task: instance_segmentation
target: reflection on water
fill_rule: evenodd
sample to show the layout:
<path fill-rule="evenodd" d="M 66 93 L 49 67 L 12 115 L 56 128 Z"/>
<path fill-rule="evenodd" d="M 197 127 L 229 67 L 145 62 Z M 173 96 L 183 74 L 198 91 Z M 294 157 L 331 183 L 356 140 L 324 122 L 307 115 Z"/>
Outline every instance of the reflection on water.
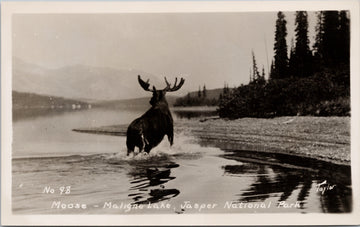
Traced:
<path fill-rule="evenodd" d="M 88 111 L 90 109 L 84 109 L 58 108 L 53 108 L 55 109 L 49 108 L 16 108 L 18 109 L 13 109 L 12 113 L 13 121 L 15 122 L 28 119 L 33 119 L 42 117 L 51 116 L 62 115 L 72 113 L 84 111 Z M 217 116 L 217 111 L 213 108 L 203 108 L 205 109 L 190 110 L 192 109 L 187 110 L 177 109 L 172 110 L 175 117 L 189 119 L 195 118 L 206 117 Z M 140 113 L 147 111 L 143 108 L 133 110 Z M 113 110 L 111 111 L 122 112 L 127 110 L 121 110 L 117 109 Z M 102 108 L 97 108 L 103 111 L 109 111 L 109 109 Z"/>
<path fill-rule="evenodd" d="M 300 158 L 294 163 L 291 157 L 273 154 L 265 155 L 256 155 L 252 152 L 239 151 L 237 152 L 230 152 L 223 156 L 223 157 L 241 162 L 241 165 L 227 165 L 222 167 L 225 173 L 232 176 L 241 177 L 249 174 L 255 176 L 255 181 L 239 194 L 238 202 L 262 202 L 271 197 L 276 197 L 278 203 L 287 201 L 291 196 L 296 195 L 296 201 L 298 201 L 302 210 L 306 204 L 312 189 L 321 194 L 320 200 L 322 211 L 328 213 L 334 213 L 351 212 L 352 208 L 352 195 L 350 173 L 350 167 L 346 167 L 308 159 Z M 274 163 L 282 163 L 272 165 L 270 164 L 260 165 L 256 163 L 260 159 L 269 159 L 270 155 Z M 330 186 L 335 186 L 323 193 L 319 189 Z"/>
<path fill-rule="evenodd" d="M 165 189 L 165 184 L 170 181 L 177 177 L 171 176 L 171 169 L 179 167 L 180 165 L 170 160 L 172 159 L 168 155 L 152 156 L 147 157 L 145 154 L 145 159 L 129 160 L 130 167 L 127 172 L 127 176 L 129 176 L 131 186 L 129 189 L 129 197 L 133 199 L 134 204 L 143 204 L 154 203 L 162 201 L 178 195 L 180 191 L 176 189 Z"/>
<path fill-rule="evenodd" d="M 58 109 L 44 108 L 30 108 L 24 109 L 26 108 L 22 108 L 18 109 L 13 109 L 12 114 L 13 121 L 15 122 L 28 119 L 33 119 L 47 116 L 51 116 L 62 115 L 67 114 L 73 112 L 83 111 L 85 109 L 75 109 L 75 110 L 67 108 Z"/>
<path fill-rule="evenodd" d="M 284 212 L 273 207 L 265 210 L 241 209 L 230 210 L 224 208 L 223 204 L 228 201 L 240 203 L 272 202 L 275 206 L 281 202 L 300 202 L 300 207 L 289 208 L 285 212 L 326 213 L 352 212 L 352 195 L 350 171 L 349 167 L 329 164 L 310 159 L 283 155 L 241 151 L 222 144 L 214 144 L 212 148 L 206 141 L 197 141 L 185 132 L 175 135 L 176 141 L 171 149 L 166 140 L 147 156 L 126 157 L 125 137 L 97 135 L 72 132 L 73 128 L 82 127 L 125 124 L 141 114 L 140 112 L 92 109 L 92 110 L 25 118 L 14 122 L 13 166 L 13 212 L 20 214 L 88 213 L 95 214 L 111 213 L 120 214 L 120 210 L 94 208 L 94 206 L 101 207 L 104 202 L 136 204 L 156 204 L 165 201 L 170 203 L 176 210 L 156 210 L 130 211 L 141 213 L 195 213 L 199 211 L 188 209 L 178 209 L 186 201 L 218 204 L 217 209 L 200 211 L 211 213 L 239 213 L 266 212 L 271 213 Z M 48 209 L 54 200 L 65 202 L 80 202 L 88 204 L 89 208 L 85 211 Z M 71 184 L 72 194 L 66 197 L 57 194 L 44 196 L 43 191 L 45 186 L 57 187 Z M 336 186 L 324 193 L 318 190 L 319 185 L 327 181 L 323 186 Z M 198 143 L 208 145 L 202 147 Z"/>
<path fill-rule="evenodd" d="M 47 185 L 72 185 L 74 192 L 68 199 L 72 201 L 72 196 L 78 200 L 101 205 L 104 201 L 119 202 L 125 202 L 136 205 L 143 204 L 154 204 L 164 201 L 169 201 L 175 208 L 185 201 L 203 198 L 207 203 L 215 201 L 220 206 L 211 213 L 231 212 L 220 205 L 229 200 L 233 203 L 274 203 L 273 207 L 262 212 L 281 212 L 275 207 L 284 202 L 290 204 L 298 201 L 300 207 L 293 207 L 285 211 L 337 213 L 352 212 L 352 196 L 351 183 L 347 175 L 349 169 L 341 167 L 331 166 L 337 173 L 333 175 L 326 171 L 322 172 L 304 165 L 298 166 L 281 161 L 281 165 L 262 164 L 257 161 L 266 158 L 266 156 L 257 155 L 257 159 L 249 159 L 247 152 L 238 151 L 234 152 L 228 151 L 222 154 L 213 156 L 211 162 L 228 164 L 218 166 L 211 163 L 214 169 L 201 172 L 204 168 L 210 168 L 206 163 L 210 160 L 205 157 L 194 156 L 193 160 L 179 156 L 163 154 L 138 158 L 130 158 L 124 155 L 112 154 L 101 154 L 84 156 L 80 155 L 46 158 L 21 158 L 13 160 L 13 176 L 14 212 L 47 213 L 57 212 L 48 208 L 55 198 L 42 195 L 43 187 Z M 328 185 L 336 185 L 333 189 L 324 193 L 316 190 L 325 179 Z M 201 182 L 208 182 L 214 188 L 221 187 L 221 182 L 225 182 L 226 188 L 215 192 Z M 254 209 L 243 209 L 238 212 L 254 212 Z M 106 210 L 97 210 L 93 213 L 106 212 Z M 73 211 L 63 210 L 62 213 L 72 213 Z M 26 185 L 25 191 L 18 185 Z M 190 188 L 194 195 L 187 194 Z M 188 180 L 183 180 L 186 175 Z M 59 199 L 65 199 L 61 195 Z M 184 196 L 181 190 L 185 191 Z M 149 211 L 154 213 L 154 209 Z"/>
<path fill-rule="evenodd" d="M 273 195 L 276 194 L 276 195 L 280 194 L 278 201 L 286 201 L 295 189 L 296 189 L 301 185 L 302 190 L 299 194 L 298 201 L 304 201 L 306 196 L 307 195 L 312 183 L 312 177 L 308 172 L 304 171 L 303 172 L 295 171 L 279 168 L 275 166 L 261 165 L 256 165 L 250 163 L 244 164 L 249 166 L 252 170 L 256 175 L 256 181 L 252 184 L 242 193 L 240 201 L 253 202 L 261 202 Z M 248 173 L 244 172 L 244 168 L 236 168 L 239 166 L 225 166 L 224 169 L 227 174 L 230 169 L 231 174 L 236 175 L 243 175 Z"/>
<path fill-rule="evenodd" d="M 170 181 L 177 177 L 171 176 L 171 168 L 177 168 L 179 165 L 173 162 L 161 162 L 156 164 L 152 163 L 151 165 L 144 165 L 132 167 L 128 174 L 133 178 L 130 182 L 132 186 L 130 189 L 129 197 L 133 199 L 135 204 L 141 204 L 156 203 L 165 200 L 167 200 L 180 194 L 179 190 L 174 188 L 172 189 L 165 189 L 165 184 Z"/>

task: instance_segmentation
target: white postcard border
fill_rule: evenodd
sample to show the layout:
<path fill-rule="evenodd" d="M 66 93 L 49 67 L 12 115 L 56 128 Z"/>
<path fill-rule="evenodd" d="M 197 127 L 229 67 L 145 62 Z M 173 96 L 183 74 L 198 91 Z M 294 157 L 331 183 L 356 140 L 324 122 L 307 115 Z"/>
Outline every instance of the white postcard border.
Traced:
<path fill-rule="evenodd" d="M 162 1 L 106 2 L 1 2 L 1 106 L 1 170 L 2 174 L 1 183 L 1 225 L 8 225 L 145 225 L 270 225 L 280 224 L 285 225 L 293 224 L 300 225 L 346 225 L 360 223 L 360 195 L 359 191 L 360 181 L 359 152 L 360 148 L 358 140 L 360 136 L 359 130 L 360 124 L 359 118 L 360 114 L 359 103 L 360 92 L 359 85 L 359 54 L 360 50 L 359 41 L 359 29 L 360 25 L 359 12 L 359 0 L 338 0 L 336 1 L 212 1 L 207 2 L 199 1 Z M 353 198 L 353 212 L 348 214 L 289 214 L 285 213 L 279 214 L 219 214 L 143 215 L 13 215 L 11 211 L 11 181 L 11 162 L 12 124 L 11 103 L 12 53 L 11 45 L 11 19 L 13 14 L 22 13 L 122 13 L 159 13 L 170 12 L 174 13 L 199 12 L 251 12 L 311 10 L 341 10 L 351 10 L 351 95 L 352 103 L 351 110 L 352 114 L 351 121 L 351 155 Z"/>

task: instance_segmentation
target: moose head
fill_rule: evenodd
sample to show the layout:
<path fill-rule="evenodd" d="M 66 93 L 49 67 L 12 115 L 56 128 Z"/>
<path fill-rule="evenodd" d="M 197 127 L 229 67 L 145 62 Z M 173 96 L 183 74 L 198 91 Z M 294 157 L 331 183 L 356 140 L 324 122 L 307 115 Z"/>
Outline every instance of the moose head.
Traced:
<path fill-rule="evenodd" d="M 141 87 L 146 91 L 152 92 L 152 97 L 150 103 L 152 107 L 144 114 L 140 117 L 134 120 L 129 126 L 127 132 L 127 138 L 126 142 L 128 151 L 127 152 L 128 156 L 132 152 L 134 152 L 135 147 L 138 147 L 140 153 L 143 150 L 148 153 L 149 153 L 151 149 L 159 144 L 162 140 L 166 134 L 171 146 L 173 143 L 173 119 L 166 100 L 165 97 L 166 92 L 173 92 L 179 90 L 183 85 L 185 81 L 182 77 L 178 83 L 177 77 L 173 86 L 167 81 L 166 76 L 165 79 L 166 86 L 164 89 L 158 90 L 153 85 L 151 90 L 150 88 L 149 79 L 145 82 L 138 74 L 138 81 Z"/>
<path fill-rule="evenodd" d="M 175 78 L 175 82 L 173 87 L 171 87 L 171 85 L 167 80 L 165 76 L 164 80 L 165 79 L 166 86 L 164 89 L 158 90 L 157 90 L 155 86 L 152 86 L 152 89 L 149 89 L 150 85 L 149 82 L 149 78 L 146 82 L 141 79 L 140 75 L 138 75 L 138 81 L 142 88 L 146 91 L 152 92 L 153 94 L 151 95 L 153 95 L 150 101 L 150 104 L 154 107 L 155 105 L 159 105 L 166 104 L 167 106 L 167 100 L 166 102 L 165 96 L 166 92 L 173 92 L 179 90 L 183 85 L 185 81 L 182 77 L 179 84 L 177 84 L 177 78 Z"/>

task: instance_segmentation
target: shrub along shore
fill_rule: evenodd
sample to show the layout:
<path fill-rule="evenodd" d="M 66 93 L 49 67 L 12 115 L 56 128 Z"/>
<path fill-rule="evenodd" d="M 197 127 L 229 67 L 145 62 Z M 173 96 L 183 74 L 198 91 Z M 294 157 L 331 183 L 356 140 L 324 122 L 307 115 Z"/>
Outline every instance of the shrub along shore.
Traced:
<path fill-rule="evenodd" d="M 224 149 L 254 151 L 260 152 L 277 153 L 311 158 L 336 164 L 346 165 L 350 166 L 350 117 L 280 117 L 278 118 L 266 119 L 244 118 L 235 120 L 215 119 L 194 120 L 180 119 L 176 120 L 175 125 L 175 133 L 183 133 L 188 136 L 194 136 L 194 139 L 198 139 L 201 144 L 206 145 L 213 145 Z M 115 125 L 93 128 L 74 129 L 74 131 L 88 133 L 104 134 L 122 136 L 126 136 L 127 125 Z"/>

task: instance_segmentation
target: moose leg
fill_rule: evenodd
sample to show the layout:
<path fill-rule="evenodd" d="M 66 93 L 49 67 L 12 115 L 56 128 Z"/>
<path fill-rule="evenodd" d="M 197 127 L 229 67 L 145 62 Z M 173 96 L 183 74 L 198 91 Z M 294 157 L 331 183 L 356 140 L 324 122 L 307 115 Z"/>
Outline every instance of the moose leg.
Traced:
<path fill-rule="evenodd" d="M 170 146 L 174 145 L 173 144 L 173 134 L 169 135 L 168 134 L 168 139 L 170 143 Z"/>
<path fill-rule="evenodd" d="M 127 155 L 128 157 L 130 153 L 133 152 L 134 152 L 135 147 L 136 146 L 132 145 L 127 144 Z"/>
<path fill-rule="evenodd" d="M 126 143 L 127 147 L 127 155 L 131 154 L 130 153 L 135 151 L 135 147 L 138 147 L 139 149 L 139 153 L 143 150 L 144 146 L 143 138 L 142 135 L 138 134 L 134 135 L 134 134 L 130 135 L 129 136 L 128 134 Z"/>
<path fill-rule="evenodd" d="M 133 139 L 133 137 L 128 136 L 126 141 L 127 149 L 127 156 L 132 152 L 134 152 L 135 146 Z"/>
<path fill-rule="evenodd" d="M 150 150 L 153 148 L 150 144 L 146 144 L 144 150 L 145 152 L 149 154 Z"/>
<path fill-rule="evenodd" d="M 144 139 L 142 134 L 139 138 L 138 143 L 137 141 L 137 146 L 139 149 L 139 153 L 141 153 L 144 148 Z"/>
<path fill-rule="evenodd" d="M 174 145 L 173 144 L 174 135 L 173 134 L 173 128 L 171 127 L 168 132 L 167 135 L 168 139 L 170 143 L 170 146 Z"/>

